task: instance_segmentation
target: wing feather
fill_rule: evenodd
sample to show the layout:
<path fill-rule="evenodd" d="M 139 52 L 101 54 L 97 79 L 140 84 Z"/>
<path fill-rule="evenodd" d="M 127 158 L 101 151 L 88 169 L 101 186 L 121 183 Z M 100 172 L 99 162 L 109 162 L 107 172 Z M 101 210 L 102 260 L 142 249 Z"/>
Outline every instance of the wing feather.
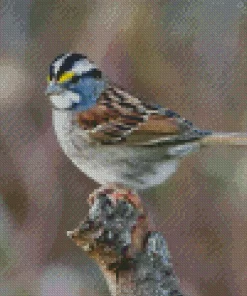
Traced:
<path fill-rule="evenodd" d="M 113 144 L 123 142 L 133 144 L 147 144 L 149 140 L 151 144 L 159 142 L 159 139 L 164 142 L 170 139 L 175 141 L 180 140 L 188 140 L 198 138 L 199 136 L 193 128 L 192 124 L 188 121 L 180 117 L 177 113 L 165 108 L 163 108 L 158 105 L 143 102 L 138 98 L 131 95 L 119 88 L 114 86 L 110 86 L 101 95 L 98 100 L 96 106 L 89 110 L 78 113 L 78 122 L 80 127 L 85 130 L 88 130 L 90 137 L 103 143 Z"/>

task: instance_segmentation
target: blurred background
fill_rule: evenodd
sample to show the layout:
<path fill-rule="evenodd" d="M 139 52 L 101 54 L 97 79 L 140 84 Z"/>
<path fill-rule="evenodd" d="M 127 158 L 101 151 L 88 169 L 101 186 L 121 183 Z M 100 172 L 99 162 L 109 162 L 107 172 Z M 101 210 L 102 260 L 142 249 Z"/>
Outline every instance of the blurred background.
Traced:
<path fill-rule="evenodd" d="M 62 152 L 56 140 L 51 123 L 51 109 L 44 93 L 49 64 L 54 57 L 63 52 L 73 51 L 87 54 L 113 81 L 134 94 L 173 109 L 194 122 L 197 127 L 219 131 L 247 131 L 247 103 L 245 94 L 247 90 L 247 1 L 235 0 L 124 0 L 120 1 L 106 0 L 0 0 L 0 7 L 0 296 L 110 296 L 105 281 L 96 264 L 90 259 L 66 237 L 66 231 L 74 229 L 87 213 L 86 197 L 98 185 L 78 171 Z M 247 296 L 247 147 L 242 146 L 230 147 L 206 147 L 182 159 L 176 173 L 166 183 L 159 186 L 152 195 L 145 193 L 143 199 L 160 231 L 164 233 L 172 254 L 174 267 L 180 279 L 183 291 L 192 296 Z"/>

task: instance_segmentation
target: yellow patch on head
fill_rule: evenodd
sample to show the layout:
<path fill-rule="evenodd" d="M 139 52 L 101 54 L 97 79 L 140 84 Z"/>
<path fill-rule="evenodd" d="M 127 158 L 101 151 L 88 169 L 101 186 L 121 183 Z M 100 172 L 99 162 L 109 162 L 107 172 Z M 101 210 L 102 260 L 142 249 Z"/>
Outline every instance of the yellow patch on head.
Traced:
<path fill-rule="evenodd" d="M 66 72 L 59 78 L 58 82 L 61 83 L 63 83 L 68 81 L 76 74 L 73 72 Z"/>

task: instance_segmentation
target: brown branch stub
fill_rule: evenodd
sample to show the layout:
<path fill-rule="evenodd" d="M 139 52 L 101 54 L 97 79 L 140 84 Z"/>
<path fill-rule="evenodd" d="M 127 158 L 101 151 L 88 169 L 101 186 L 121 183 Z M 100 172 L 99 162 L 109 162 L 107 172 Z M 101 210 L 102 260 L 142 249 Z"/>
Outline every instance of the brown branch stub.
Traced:
<path fill-rule="evenodd" d="M 68 231 L 68 236 L 91 257 L 96 260 L 99 266 L 103 272 L 109 285 L 112 295 L 116 295 L 143 296 L 148 295 L 161 296 L 165 295 L 170 296 L 177 296 L 182 295 L 179 290 L 178 285 L 178 281 L 173 270 L 165 240 L 161 234 L 157 232 L 149 231 L 148 224 L 148 218 L 144 210 L 140 199 L 136 192 L 132 190 L 116 184 L 112 184 L 107 186 L 103 186 L 96 190 L 90 195 L 88 200 L 89 206 L 89 213 L 83 222 L 73 231 Z"/>
<path fill-rule="evenodd" d="M 138 195 L 130 189 L 126 189 L 119 185 L 110 185 L 101 187 L 93 192 L 88 199 L 89 207 L 89 213 L 85 220 L 73 231 L 68 233 L 74 242 L 84 250 L 88 252 L 89 256 L 94 258 L 110 270 L 118 263 L 125 262 L 128 258 L 131 259 L 134 254 L 142 249 L 142 243 L 147 232 L 147 218 L 145 215 Z"/>

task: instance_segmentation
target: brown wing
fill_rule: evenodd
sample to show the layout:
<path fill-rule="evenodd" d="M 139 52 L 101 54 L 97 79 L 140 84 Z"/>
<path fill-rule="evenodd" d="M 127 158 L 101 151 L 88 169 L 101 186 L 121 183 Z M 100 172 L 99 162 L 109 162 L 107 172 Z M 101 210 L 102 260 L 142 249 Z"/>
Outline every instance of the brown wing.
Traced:
<path fill-rule="evenodd" d="M 141 125 L 140 125 L 139 129 L 134 132 L 139 133 L 151 133 L 156 135 L 159 134 L 163 135 L 166 134 L 178 134 L 180 130 L 180 129 L 176 121 L 176 120 L 167 117 L 163 115 L 157 115 L 151 114 L 146 122 Z"/>
<path fill-rule="evenodd" d="M 101 94 L 96 106 L 87 111 L 80 112 L 78 115 L 78 122 L 80 127 L 89 131 L 90 136 L 94 139 L 102 142 L 103 143 L 118 143 L 122 142 L 139 143 L 157 139 L 161 137 L 182 134 L 183 128 L 187 129 L 191 128 L 187 125 L 182 125 L 178 117 L 168 115 L 170 110 L 154 105 L 147 104 L 116 87 L 109 87 L 106 91 Z"/>

